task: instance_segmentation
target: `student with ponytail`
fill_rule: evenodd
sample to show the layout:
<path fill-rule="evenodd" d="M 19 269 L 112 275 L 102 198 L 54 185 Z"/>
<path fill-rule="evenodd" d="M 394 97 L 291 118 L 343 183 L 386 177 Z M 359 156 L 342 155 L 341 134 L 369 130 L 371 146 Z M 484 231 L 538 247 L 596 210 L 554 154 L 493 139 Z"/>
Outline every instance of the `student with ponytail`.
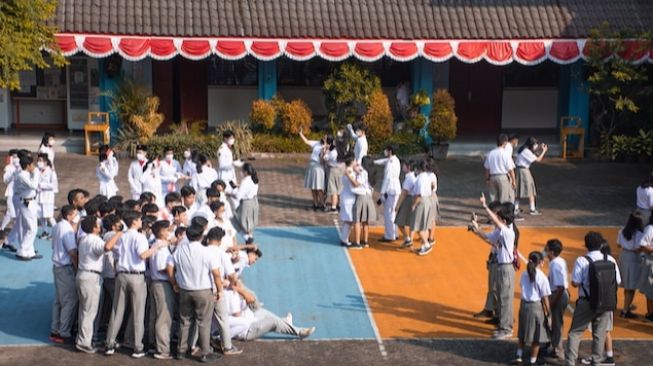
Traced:
<path fill-rule="evenodd" d="M 242 231 L 247 244 L 252 244 L 254 241 L 253 234 L 254 230 L 258 223 L 259 207 L 257 197 L 259 186 L 259 179 L 256 171 L 250 163 L 244 163 L 242 170 L 244 176 L 240 184 L 235 190 L 237 208 L 236 211 L 236 217 L 238 225 Z"/>
<path fill-rule="evenodd" d="M 538 360 L 538 355 L 541 343 L 548 342 L 547 328 L 550 329 L 550 318 L 545 319 L 545 314 L 549 315 L 549 297 L 551 292 L 548 280 L 545 274 L 540 270 L 543 262 L 543 254 L 537 251 L 533 251 L 529 255 L 528 259 L 527 270 L 522 273 L 520 281 L 521 289 L 521 299 L 519 315 L 518 338 L 518 346 L 516 358 L 512 363 L 514 365 L 522 365 L 523 350 L 526 344 L 531 343 L 530 358 L 530 365 L 545 365 L 543 360 Z"/>

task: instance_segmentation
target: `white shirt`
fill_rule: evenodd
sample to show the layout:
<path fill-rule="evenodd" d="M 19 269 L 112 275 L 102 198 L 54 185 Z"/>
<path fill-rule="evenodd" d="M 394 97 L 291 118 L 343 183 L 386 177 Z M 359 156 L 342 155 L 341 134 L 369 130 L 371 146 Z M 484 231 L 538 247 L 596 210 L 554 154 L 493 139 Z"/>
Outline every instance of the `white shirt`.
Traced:
<path fill-rule="evenodd" d="M 237 258 L 237 260 L 233 264 L 234 270 L 237 276 L 241 277 L 244 269 L 250 267 L 249 264 L 249 260 L 248 255 L 246 251 L 240 250 L 242 251 L 238 251 Z"/>
<path fill-rule="evenodd" d="M 211 211 L 210 206 L 207 204 L 202 204 L 198 209 L 193 212 L 192 216 L 188 216 L 192 218 L 191 219 L 195 217 L 202 217 L 206 219 L 211 223 L 211 221 L 215 219 L 215 214 Z"/>
<path fill-rule="evenodd" d="M 143 166 L 137 159 L 131 162 L 128 172 L 128 180 L 131 192 L 133 197 L 141 194 L 143 189 L 142 184 Z"/>
<path fill-rule="evenodd" d="M 326 162 L 329 167 L 329 168 L 333 169 L 338 167 L 338 156 L 337 149 L 332 149 L 327 152 L 325 158 Z"/>
<path fill-rule="evenodd" d="M 183 168 L 183 174 L 188 177 L 192 177 L 196 172 L 196 165 L 191 159 L 187 159 L 184 161 Z"/>
<path fill-rule="evenodd" d="M 517 157 L 515 165 L 519 167 L 529 168 L 532 163 L 536 161 L 538 157 L 528 148 L 524 148 L 522 151 Z"/>
<path fill-rule="evenodd" d="M 496 249 L 496 256 L 498 264 L 503 264 L 512 263 L 514 258 L 513 256 L 515 237 L 515 233 L 513 229 L 512 225 L 501 229 L 498 228 L 491 232 L 488 236 L 489 241 L 493 244 Z"/>
<path fill-rule="evenodd" d="M 133 229 L 129 229 L 118 239 L 118 243 L 116 244 L 118 248 L 117 252 L 118 256 L 116 260 L 116 268 L 117 272 L 121 272 L 125 271 L 130 272 L 144 272 L 146 269 L 146 264 L 144 260 L 140 258 L 140 255 L 149 249 L 148 240 L 143 234 Z"/>
<path fill-rule="evenodd" d="M 374 164 L 379 165 L 383 165 L 384 169 L 383 180 L 380 192 L 382 194 L 396 195 L 400 193 L 401 189 L 401 184 L 399 179 L 401 170 L 401 165 L 399 159 L 394 155 L 388 158 L 380 159 L 374 161 Z"/>
<path fill-rule="evenodd" d="M 175 185 L 181 174 L 181 165 L 175 158 L 170 161 L 165 159 L 160 161 L 160 175 L 162 186 L 166 186 L 170 184 Z M 167 190 L 163 189 L 167 192 L 171 192 L 175 190 Z"/>
<path fill-rule="evenodd" d="M 215 219 L 212 221 L 213 227 L 219 227 L 226 233 L 221 240 L 220 248 L 224 251 L 234 246 L 234 239 L 236 236 L 237 232 L 232 224 L 229 219 L 227 219 L 225 213 L 225 218 L 220 222 Z"/>
<path fill-rule="evenodd" d="M 638 186 L 636 190 L 636 198 L 637 196 L 636 203 L 637 207 L 644 210 L 650 210 L 653 206 L 653 187 L 642 188 L 641 186 Z"/>
<path fill-rule="evenodd" d="M 223 142 L 218 150 L 217 154 L 218 160 L 218 173 L 219 179 L 221 179 L 227 183 L 227 185 L 229 181 L 234 181 L 234 183 L 237 183 L 237 179 L 235 174 L 234 167 L 240 167 L 243 165 L 242 162 L 233 160 L 233 153 L 231 149 L 227 143 Z"/>
<path fill-rule="evenodd" d="M 228 277 L 234 274 L 235 272 L 233 265 L 231 261 L 231 255 L 223 250 L 218 246 L 214 245 L 210 245 L 207 247 L 211 255 L 218 259 L 219 263 L 220 272 L 222 277 L 221 278 L 223 282 L 227 281 Z"/>
<path fill-rule="evenodd" d="M 485 160 L 484 165 L 485 169 L 489 170 L 491 175 L 505 175 L 515 168 L 512 158 L 507 155 L 504 148 L 500 147 L 497 147 L 490 151 Z"/>
<path fill-rule="evenodd" d="M 312 163 L 317 163 L 317 164 L 321 163 L 321 159 L 320 161 L 322 151 L 323 149 L 323 145 L 318 141 L 311 141 L 313 140 L 309 141 L 312 150 L 310 159 Z"/>
<path fill-rule="evenodd" d="M 104 249 L 105 242 L 97 234 L 87 234 L 80 242 L 78 248 L 79 263 L 77 268 L 80 270 L 102 272 L 103 268 L 103 256 L 105 252 Z"/>
<path fill-rule="evenodd" d="M 506 155 L 511 159 L 512 159 L 513 155 L 514 148 L 512 144 L 509 141 L 503 148 Z"/>
<path fill-rule="evenodd" d="M 406 191 L 408 195 L 413 195 L 413 190 L 417 179 L 414 172 L 411 171 L 406 174 L 402 185 L 402 190 Z"/>
<path fill-rule="evenodd" d="M 626 250 L 635 251 L 639 249 L 639 245 L 643 232 L 637 231 L 635 232 L 630 240 L 626 239 L 623 234 L 623 228 L 619 230 L 617 237 L 617 242 L 622 248 Z"/>
<path fill-rule="evenodd" d="M 188 224 L 190 224 L 190 221 L 195 214 L 198 209 L 199 211 L 200 206 L 198 202 L 196 201 L 189 207 L 183 206 L 188 210 L 186 211 L 188 220 L 189 221 Z"/>
<path fill-rule="evenodd" d="M 559 287 L 568 288 L 568 271 L 567 264 L 566 260 L 559 256 L 550 261 L 549 266 L 549 271 L 548 276 L 549 284 L 551 289 L 555 289 Z"/>
<path fill-rule="evenodd" d="M 576 260 L 572 273 L 572 282 L 582 284 L 581 288 L 579 288 L 579 296 L 584 297 L 589 297 L 590 295 L 589 263 L 585 257 L 586 256 L 579 256 Z M 588 252 L 586 255 L 590 257 L 592 261 L 603 260 L 604 256 L 599 250 Z M 608 256 L 608 260 L 614 263 L 615 267 L 617 284 L 618 286 L 621 282 L 620 272 L 616 261 L 612 256 Z"/>
<path fill-rule="evenodd" d="M 366 136 L 358 137 L 354 132 L 353 128 L 348 124 L 348 128 L 351 135 L 356 142 L 355 144 L 354 151 L 355 159 L 359 164 L 362 163 L 362 158 L 368 155 L 368 144 Z"/>
<path fill-rule="evenodd" d="M 359 186 L 357 187 L 352 187 L 351 190 L 355 195 L 365 195 L 372 194 L 372 190 L 369 184 L 368 174 L 365 169 L 361 169 L 361 172 L 355 175 L 355 179 Z"/>
<path fill-rule="evenodd" d="M 229 310 L 228 325 L 229 323 L 230 333 L 234 339 L 244 339 L 251 325 L 256 319 L 254 312 L 249 307 L 241 296 L 236 291 L 226 291 L 225 294 Z"/>
<path fill-rule="evenodd" d="M 77 249 L 75 234 L 71 224 L 67 220 L 63 219 L 54 226 L 52 233 L 52 262 L 55 267 L 60 267 L 73 264 L 72 263 L 69 252 Z"/>
<path fill-rule="evenodd" d="M 11 197 L 13 194 L 13 185 L 15 176 L 19 171 L 19 169 L 14 165 L 10 163 L 4 167 L 3 181 L 6 184 L 5 197 Z"/>
<path fill-rule="evenodd" d="M 203 246 L 200 242 L 196 241 L 187 243 L 180 244 L 169 259 L 168 264 L 175 268 L 175 278 L 179 287 L 184 290 L 188 291 L 205 290 L 212 289 L 211 273 L 213 269 L 220 269 L 220 262 L 218 258 L 212 255 L 208 248 Z"/>
<path fill-rule="evenodd" d="M 53 205 L 55 201 L 55 196 L 59 191 L 58 179 L 57 176 L 56 171 L 49 167 L 45 167 L 45 169 L 40 172 L 40 175 L 38 188 L 37 201 L 40 204 L 49 204 Z"/>
<path fill-rule="evenodd" d="M 438 182 L 437 175 L 433 172 L 429 172 L 427 173 L 429 177 L 431 182 L 432 192 L 435 195 L 437 192 L 438 186 Z"/>
<path fill-rule="evenodd" d="M 96 169 L 96 176 L 100 182 L 100 186 L 99 193 L 104 195 L 110 198 L 116 194 L 119 189 L 114 179 L 118 176 L 119 170 L 119 165 L 117 160 L 113 157 L 99 163 Z"/>
<path fill-rule="evenodd" d="M 246 176 L 242 181 L 240 185 L 236 190 L 236 199 L 238 202 L 242 200 L 251 199 L 257 196 L 259 187 L 258 184 L 255 184 L 250 176 Z"/>
<path fill-rule="evenodd" d="M 14 182 L 14 194 L 23 199 L 36 198 L 38 184 L 40 180 L 40 176 L 39 169 L 34 169 L 32 174 L 26 170 L 21 170 L 16 176 Z"/>
<path fill-rule="evenodd" d="M 340 195 L 339 199 L 342 201 L 352 201 L 355 199 L 354 188 L 351 182 L 350 177 L 355 179 L 355 175 L 353 171 L 345 169 L 345 171 L 342 177 L 341 177 L 343 185 Z"/>
<path fill-rule="evenodd" d="M 40 145 L 38 153 L 41 153 L 49 155 L 48 156 L 49 161 L 54 165 L 55 154 L 54 149 L 54 148 L 47 145 Z"/>
<path fill-rule="evenodd" d="M 117 256 L 117 248 L 115 245 L 111 251 L 105 252 L 103 262 L 102 278 L 115 278 L 116 273 L 115 266 L 115 259 Z M 113 231 L 109 231 L 103 235 L 103 239 L 105 243 L 113 238 L 117 233 Z"/>
<path fill-rule="evenodd" d="M 544 297 L 551 295 L 551 290 L 547 278 L 544 274 L 540 269 L 536 269 L 535 281 L 531 282 L 527 271 L 524 271 L 521 276 L 520 282 L 521 288 L 521 298 L 526 301 L 538 302 Z"/>
<path fill-rule="evenodd" d="M 154 163 L 150 163 L 147 168 L 143 173 L 141 177 L 142 192 L 149 192 L 155 195 L 158 207 L 164 207 L 164 198 L 162 193 L 162 189 L 160 171 L 160 167 L 156 167 Z"/>
<path fill-rule="evenodd" d="M 643 233 L 640 237 L 638 242 L 638 246 L 641 247 L 649 247 L 653 246 L 653 225 L 647 225 L 644 229 Z"/>
<path fill-rule="evenodd" d="M 155 281 L 169 281 L 166 271 L 167 264 L 172 254 L 170 245 L 164 247 L 160 247 L 154 255 L 149 258 L 149 266 L 148 270 L 151 279 Z"/>
<path fill-rule="evenodd" d="M 206 166 L 202 166 L 202 172 L 197 174 L 193 175 L 191 184 L 196 190 L 199 194 L 200 191 L 208 189 L 214 181 L 218 180 L 218 174 L 216 170 L 211 167 L 204 165 Z"/>
<path fill-rule="evenodd" d="M 431 180 L 427 172 L 421 172 L 417 177 L 415 183 L 413 187 L 412 194 L 413 196 L 430 197 L 432 193 L 431 184 Z"/>

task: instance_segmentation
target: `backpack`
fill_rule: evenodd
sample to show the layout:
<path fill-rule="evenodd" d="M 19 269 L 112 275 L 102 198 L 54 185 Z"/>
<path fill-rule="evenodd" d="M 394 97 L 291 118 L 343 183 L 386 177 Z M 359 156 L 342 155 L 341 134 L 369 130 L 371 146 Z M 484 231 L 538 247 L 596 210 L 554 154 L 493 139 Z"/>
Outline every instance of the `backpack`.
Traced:
<path fill-rule="evenodd" d="M 589 268 L 588 273 L 590 286 L 589 293 L 583 284 L 583 289 L 586 295 L 589 295 L 590 306 L 595 313 L 601 313 L 615 310 L 617 306 L 617 296 L 618 286 L 616 276 L 616 267 L 614 263 L 608 260 L 608 255 L 604 254 L 603 260 L 592 261 L 589 256 L 584 256 L 589 263 Z"/>

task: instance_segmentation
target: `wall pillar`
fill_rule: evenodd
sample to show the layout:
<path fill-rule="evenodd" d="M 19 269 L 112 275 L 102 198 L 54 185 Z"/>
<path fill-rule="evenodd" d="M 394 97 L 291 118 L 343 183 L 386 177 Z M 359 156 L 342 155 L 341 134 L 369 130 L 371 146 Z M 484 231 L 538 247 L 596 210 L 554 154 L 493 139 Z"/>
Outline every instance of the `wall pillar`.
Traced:
<path fill-rule="evenodd" d="M 588 83 L 585 77 L 585 70 L 584 61 L 579 61 L 568 65 L 562 65 L 560 71 L 559 98 L 559 117 L 566 116 L 576 116 L 581 118 L 582 126 L 585 130 L 585 136 L 586 142 L 589 141 L 589 120 L 590 100 Z"/>
<path fill-rule="evenodd" d="M 273 98 L 277 91 L 277 75 L 276 60 L 270 61 L 258 61 L 258 96 L 260 99 L 269 100 Z"/>
<path fill-rule="evenodd" d="M 108 58 L 98 59 L 99 75 L 99 88 L 102 93 L 109 93 L 113 94 L 117 90 L 118 84 L 123 76 L 119 74 L 111 77 L 107 74 L 106 69 Z M 119 118 L 115 114 L 110 111 L 111 98 L 108 96 L 100 96 L 100 111 L 109 113 L 110 132 L 112 141 L 115 136 L 116 136 L 121 125 Z"/>
<path fill-rule="evenodd" d="M 413 94 L 421 90 L 425 91 L 428 96 L 432 99 L 433 89 L 433 63 L 430 61 L 422 57 L 418 57 L 411 63 L 411 73 L 412 75 L 411 86 Z M 429 105 L 422 107 L 421 111 L 425 116 L 429 117 L 432 107 L 430 103 Z"/>

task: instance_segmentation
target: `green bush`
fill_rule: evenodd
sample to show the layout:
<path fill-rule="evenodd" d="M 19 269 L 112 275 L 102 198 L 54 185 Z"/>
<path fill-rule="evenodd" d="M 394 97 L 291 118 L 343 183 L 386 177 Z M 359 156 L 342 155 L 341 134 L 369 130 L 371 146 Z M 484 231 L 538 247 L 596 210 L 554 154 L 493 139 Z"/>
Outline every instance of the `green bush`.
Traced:
<path fill-rule="evenodd" d="M 183 157 L 183 152 L 188 148 L 194 149 L 206 155 L 212 159 L 216 157 L 216 153 L 222 141 L 221 137 L 214 135 L 209 135 L 202 137 L 193 136 L 189 134 L 167 134 L 163 135 L 157 135 L 153 136 L 147 145 L 148 147 L 148 156 L 153 157 L 158 156 L 163 157 L 165 147 L 172 147 L 176 158 L 182 161 Z"/>
<path fill-rule="evenodd" d="M 435 92 L 433 99 L 433 108 L 430 117 L 429 131 L 434 140 L 439 143 L 453 140 L 456 136 L 457 132 L 457 124 L 458 118 L 455 113 L 455 101 L 446 89 L 440 89 Z"/>
<path fill-rule="evenodd" d="M 422 138 L 417 134 L 410 132 L 398 132 L 383 140 L 370 140 L 369 145 L 369 150 L 370 154 L 381 154 L 387 145 L 391 145 L 395 148 L 395 152 L 400 158 L 425 152 L 425 147 Z"/>
<path fill-rule="evenodd" d="M 236 141 L 233 150 L 234 159 L 243 159 L 250 155 L 252 151 L 252 145 L 253 135 L 249 123 L 242 121 L 234 120 L 236 121 L 225 121 L 218 125 L 215 132 L 216 137 L 221 143 L 223 133 L 228 130 L 232 132 Z"/>
<path fill-rule="evenodd" d="M 253 136 L 252 145 L 252 149 L 257 152 L 280 153 L 306 153 L 310 150 L 308 148 L 297 135 L 283 135 L 267 133 L 255 133 Z M 306 135 L 309 140 L 319 140 L 322 136 L 322 134 L 313 132 Z"/>

